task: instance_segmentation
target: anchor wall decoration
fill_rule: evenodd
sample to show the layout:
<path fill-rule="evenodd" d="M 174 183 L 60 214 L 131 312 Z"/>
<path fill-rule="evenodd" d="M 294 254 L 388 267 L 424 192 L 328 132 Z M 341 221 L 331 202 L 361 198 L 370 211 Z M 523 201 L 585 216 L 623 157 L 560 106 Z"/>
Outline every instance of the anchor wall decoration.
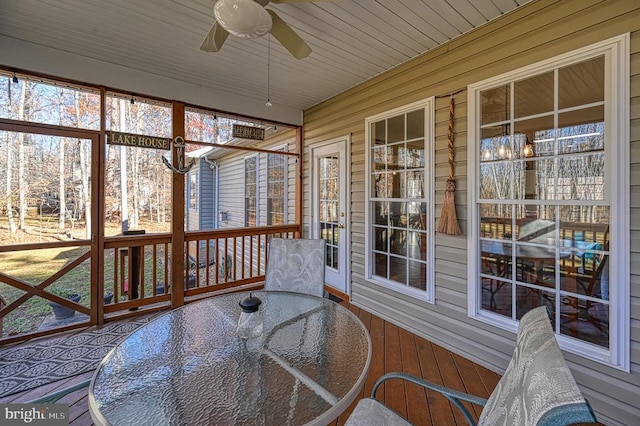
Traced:
<path fill-rule="evenodd" d="M 162 159 L 163 163 L 171 170 L 175 173 L 184 174 L 188 173 L 193 166 L 196 160 L 191 160 L 190 164 L 185 167 L 185 142 L 182 136 L 177 136 L 172 143 L 176 149 L 177 157 L 177 167 L 172 164 L 168 159 L 163 156 Z"/>

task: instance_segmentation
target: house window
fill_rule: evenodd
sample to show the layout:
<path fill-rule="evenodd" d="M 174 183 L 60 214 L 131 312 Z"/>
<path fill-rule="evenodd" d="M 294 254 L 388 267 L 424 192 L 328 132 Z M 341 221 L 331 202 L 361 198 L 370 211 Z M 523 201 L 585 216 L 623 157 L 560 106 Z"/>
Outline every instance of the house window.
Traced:
<path fill-rule="evenodd" d="M 511 330 L 527 311 L 542 305 L 549 309 L 554 328 L 564 349 L 625 368 L 628 356 L 628 273 L 628 247 L 628 160 L 628 121 L 623 101 L 627 97 L 623 63 L 625 37 L 595 46 L 470 86 L 469 99 L 470 159 L 470 180 L 474 198 L 469 265 L 469 314 L 479 319 Z"/>
<path fill-rule="evenodd" d="M 190 174 L 189 185 L 189 208 L 192 209 L 196 209 L 197 207 L 197 178 L 196 174 Z"/>
<path fill-rule="evenodd" d="M 432 101 L 428 100 L 366 119 L 367 139 L 367 227 L 367 277 L 370 281 L 425 300 L 432 300 L 432 261 L 430 248 L 432 243 L 432 221 L 431 178 L 430 155 L 432 144 L 430 129 L 432 124 Z"/>
<path fill-rule="evenodd" d="M 245 158 L 245 219 L 245 227 L 258 226 L 258 156 L 256 155 Z"/>
<path fill-rule="evenodd" d="M 286 173 L 287 157 L 284 155 L 269 153 L 267 156 L 267 225 L 286 224 L 286 204 L 287 200 L 286 193 Z M 284 148 L 279 150 L 284 151 Z"/>

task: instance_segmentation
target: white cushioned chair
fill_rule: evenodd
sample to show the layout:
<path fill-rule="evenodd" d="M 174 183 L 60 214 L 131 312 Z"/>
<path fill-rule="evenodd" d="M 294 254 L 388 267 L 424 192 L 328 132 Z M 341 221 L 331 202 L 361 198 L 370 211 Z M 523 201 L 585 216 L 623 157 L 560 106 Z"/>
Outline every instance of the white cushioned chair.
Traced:
<path fill-rule="evenodd" d="M 321 239 L 294 239 L 272 238 L 269 244 L 268 262 L 265 283 L 265 290 L 272 291 L 290 291 L 314 295 L 322 297 L 324 293 L 325 265 L 325 241 Z"/>
<path fill-rule="evenodd" d="M 464 401 L 484 407 L 477 424 L 484 425 L 555 426 L 597 421 L 588 403 L 581 393 L 560 351 L 545 307 L 540 307 L 527 312 L 520 321 L 516 344 L 512 358 L 504 374 L 488 400 L 440 386 L 404 373 L 389 373 L 382 376 L 374 385 L 371 398 L 361 399 L 346 423 L 347 426 L 410 425 L 406 420 L 375 399 L 375 394 L 378 388 L 384 381 L 392 379 L 404 379 L 440 393 L 454 404 L 462 413 L 471 426 L 476 424 L 472 416 L 461 402 Z"/>

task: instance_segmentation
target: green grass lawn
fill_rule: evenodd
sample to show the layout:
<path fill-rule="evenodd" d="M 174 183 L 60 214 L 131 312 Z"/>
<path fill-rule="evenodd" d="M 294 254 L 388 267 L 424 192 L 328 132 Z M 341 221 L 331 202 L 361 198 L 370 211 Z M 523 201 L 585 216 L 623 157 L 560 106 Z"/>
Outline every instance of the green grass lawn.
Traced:
<path fill-rule="evenodd" d="M 7 253 L 0 253 L 0 265 L 3 273 L 34 286 L 39 284 L 66 265 L 79 257 L 89 249 L 88 247 L 68 248 L 63 248 L 22 251 Z M 37 296 L 33 296 L 3 319 L 3 336 L 12 335 L 35 331 L 44 318 L 52 312 L 48 300 Z M 88 259 L 70 271 L 45 289 L 47 291 L 65 297 L 73 293 L 82 295 L 80 303 L 88 307 L 90 299 L 90 260 Z M 0 282 L 0 293 L 9 304 L 22 296 L 25 292 L 7 284 Z"/>
<path fill-rule="evenodd" d="M 88 246 L 74 248 L 58 248 L 20 251 L 5 253 L 0 253 L 0 271 L 5 274 L 35 287 L 69 263 L 74 261 L 89 250 Z M 45 318 L 53 313 L 48 300 L 37 296 L 32 297 L 6 316 L 3 320 L 3 336 L 22 334 L 36 331 Z M 90 307 L 90 259 L 88 259 L 45 288 L 49 292 L 64 297 L 74 294 L 82 295 L 79 304 Z M 144 270 L 145 285 L 143 298 L 153 295 L 153 251 L 151 246 L 145 248 Z M 105 270 L 103 279 L 105 284 L 105 293 L 114 292 L 113 286 L 114 268 L 114 250 L 106 250 L 104 254 Z M 0 283 L 0 293 L 8 304 L 22 296 L 26 292 L 4 283 Z M 165 253 L 160 249 L 158 253 L 156 281 L 161 285 L 168 280 L 164 279 L 162 260 Z M 126 295 L 120 294 L 119 301 L 127 300 Z M 128 274 L 128 269 L 125 264 L 125 278 Z M 121 289 L 116 288 L 116 293 Z"/>
<path fill-rule="evenodd" d="M 28 250 L 0 253 L 0 272 L 33 286 L 37 285 L 89 250 L 88 246 Z M 57 215 L 35 215 L 29 214 L 26 219 L 26 230 L 10 233 L 6 217 L 0 217 L 0 242 L 7 245 L 44 242 L 67 241 L 74 238 L 81 239 L 85 238 L 85 225 L 83 221 L 67 223 L 64 230 L 58 229 Z M 29 300 L 3 318 L 3 337 L 36 331 L 44 319 L 53 313 L 48 300 L 33 295 Z M 47 287 L 46 291 L 62 296 L 79 293 L 82 297 L 79 303 L 85 306 L 90 307 L 90 259 L 88 259 Z M 104 255 L 104 273 L 105 293 L 113 292 L 114 262 L 113 250 L 105 250 Z M 153 268 L 152 249 L 148 246 L 145 252 L 145 292 L 147 296 L 152 286 L 151 280 Z M 9 304 L 25 294 L 25 292 L 0 281 L 0 294 Z M 139 224 L 150 232 L 168 232 L 168 223 L 159 224 L 144 221 Z M 105 235 L 118 235 L 121 231 L 121 223 L 105 223 Z M 164 281 L 163 277 L 158 276 L 158 280 Z"/>

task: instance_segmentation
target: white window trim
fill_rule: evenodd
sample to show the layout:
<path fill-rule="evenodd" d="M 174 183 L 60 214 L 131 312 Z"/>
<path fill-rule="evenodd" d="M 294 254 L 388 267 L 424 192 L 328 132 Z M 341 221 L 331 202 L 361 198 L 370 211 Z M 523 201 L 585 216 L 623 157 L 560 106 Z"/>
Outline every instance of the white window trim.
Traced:
<path fill-rule="evenodd" d="M 283 210 L 284 224 L 289 223 L 288 217 L 289 185 L 288 179 L 289 169 L 289 155 L 284 155 L 285 159 L 284 170 L 283 182 L 285 186 L 284 191 L 284 199 Z M 266 164 L 266 185 L 265 192 L 267 201 L 266 210 L 266 216 L 265 220 L 268 222 L 269 213 L 268 202 L 269 196 L 268 192 L 269 184 L 269 155 L 277 153 L 271 152 L 267 153 Z M 277 151 L 288 152 L 288 144 L 287 143 L 270 148 L 273 151 Z"/>
<path fill-rule="evenodd" d="M 434 178 L 435 174 L 434 167 L 434 130 L 435 116 L 434 97 L 425 99 L 365 118 L 365 244 L 365 279 L 369 282 L 429 303 L 435 303 L 434 279 L 435 275 L 434 258 L 435 233 L 434 219 Z M 426 292 L 406 285 L 399 285 L 395 282 L 377 277 L 371 273 L 372 261 L 372 231 L 370 202 L 371 186 L 371 166 L 370 125 L 374 122 L 401 114 L 410 112 L 424 107 L 425 113 L 425 127 L 424 131 L 425 145 L 425 190 L 427 202 L 427 216 L 428 220 L 426 225 L 427 239 L 427 274 Z"/>
<path fill-rule="evenodd" d="M 247 212 L 245 203 L 247 198 L 246 189 L 246 161 L 252 158 L 256 158 L 256 222 L 254 226 L 260 226 L 260 171 L 260 158 L 259 154 L 251 154 L 253 155 L 248 155 L 243 158 L 243 178 L 244 186 L 245 190 L 243 196 L 243 202 L 242 202 L 244 214 L 243 226 L 247 227 Z"/>
<path fill-rule="evenodd" d="M 562 349 L 580 356 L 629 372 L 630 368 L 630 218 L 629 214 L 630 198 L 630 153 L 629 149 L 630 131 L 629 99 L 630 95 L 630 35 L 627 33 L 550 59 L 472 84 L 468 86 L 468 175 L 470 183 L 468 194 L 469 218 L 468 247 L 468 316 L 478 320 L 513 332 L 517 332 L 517 322 L 503 316 L 479 310 L 479 265 L 477 261 L 479 247 L 477 198 L 479 194 L 478 181 L 478 156 L 476 144 L 479 128 L 476 118 L 480 103 L 479 91 L 543 73 L 570 63 L 574 63 L 605 54 L 605 145 L 607 154 L 605 161 L 608 195 L 611 207 L 610 232 L 611 239 L 610 254 L 610 283 L 616 283 L 611 292 L 610 303 L 614 307 L 611 319 L 610 351 L 602 348 L 557 334 L 558 343 Z"/>

